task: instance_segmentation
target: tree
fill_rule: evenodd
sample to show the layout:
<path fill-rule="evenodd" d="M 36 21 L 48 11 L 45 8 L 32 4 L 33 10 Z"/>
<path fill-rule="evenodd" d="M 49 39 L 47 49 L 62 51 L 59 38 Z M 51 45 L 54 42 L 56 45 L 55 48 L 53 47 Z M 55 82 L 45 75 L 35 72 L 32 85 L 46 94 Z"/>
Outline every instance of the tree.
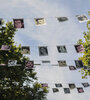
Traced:
<path fill-rule="evenodd" d="M 84 53 L 82 57 L 78 58 L 81 60 L 82 60 L 82 61 L 84 65 L 84 66 L 85 67 L 81 68 L 81 72 L 83 76 L 81 77 L 84 78 L 88 78 L 86 77 L 90 75 L 90 25 L 89 27 L 90 23 L 90 19 L 88 22 L 87 20 L 87 25 L 88 31 L 83 33 L 84 34 L 84 38 L 85 42 L 84 40 L 83 42 L 81 38 L 78 42 L 78 44 L 82 44 L 84 48 L 84 52 L 82 53 Z"/>
<path fill-rule="evenodd" d="M 22 55 L 21 50 L 21 45 L 17 46 L 15 45 L 14 38 L 13 40 L 16 31 L 17 31 L 14 27 L 12 23 L 13 22 L 8 22 L 4 28 L 3 25 L 0 29 L 0 47 L 1 49 L 2 45 L 8 45 L 10 48 L 10 50 L 1 50 L 0 48 L 0 100 L 21 100 L 19 99 L 24 100 L 42 100 L 46 99 L 46 95 L 48 91 L 47 88 L 43 88 L 38 82 L 35 81 L 37 81 L 36 72 L 32 69 L 26 70 L 25 67 L 25 62 L 29 60 L 30 59 Z M 18 66 L 14 65 L 16 66 L 10 66 L 9 68 L 8 63 L 9 60 L 17 60 L 17 64 Z"/>

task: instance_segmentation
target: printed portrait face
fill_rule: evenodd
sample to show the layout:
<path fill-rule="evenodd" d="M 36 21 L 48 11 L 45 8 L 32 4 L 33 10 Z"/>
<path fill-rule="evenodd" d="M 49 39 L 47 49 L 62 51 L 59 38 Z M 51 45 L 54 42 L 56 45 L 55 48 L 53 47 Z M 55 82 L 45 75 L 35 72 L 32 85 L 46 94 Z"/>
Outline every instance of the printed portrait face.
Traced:
<path fill-rule="evenodd" d="M 69 69 L 72 70 L 76 70 L 76 67 L 74 66 L 69 66 Z"/>
<path fill-rule="evenodd" d="M 68 18 L 66 17 L 59 17 L 57 18 L 59 22 L 63 22 L 68 20 Z"/>
<path fill-rule="evenodd" d="M 42 56 L 47 56 L 48 54 L 47 47 L 39 47 L 39 55 Z"/>
<path fill-rule="evenodd" d="M 64 46 L 57 46 L 58 52 L 61 53 L 66 53 L 67 51 L 66 52 L 66 47 Z"/>
<path fill-rule="evenodd" d="M 76 67 L 78 68 L 82 68 L 83 66 L 83 64 L 81 60 L 75 60 Z"/>
<path fill-rule="evenodd" d="M 14 27 L 17 28 L 24 28 L 24 23 L 23 19 L 14 19 Z"/>
<path fill-rule="evenodd" d="M 64 93 L 67 94 L 65 93 L 70 93 L 70 89 L 68 88 L 64 88 Z"/>
<path fill-rule="evenodd" d="M 84 48 L 83 45 L 75 45 L 75 48 L 78 53 L 83 52 L 84 52 Z"/>
<path fill-rule="evenodd" d="M 53 88 L 52 87 L 53 93 L 58 92 L 59 92 L 59 89 L 57 88 Z"/>
<path fill-rule="evenodd" d="M 72 89 L 74 89 L 76 87 L 75 84 L 69 84 L 69 88 Z"/>
<path fill-rule="evenodd" d="M 84 91 L 82 87 L 78 87 L 80 88 L 77 88 L 78 92 L 79 93 L 83 93 Z"/>
<path fill-rule="evenodd" d="M 90 86 L 89 83 L 82 83 L 83 86 L 86 87 Z"/>
<path fill-rule="evenodd" d="M 22 46 L 21 51 L 22 54 L 30 54 L 30 47 L 28 46 Z"/>
<path fill-rule="evenodd" d="M 17 60 L 9 60 L 8 62 L 8 66 L 15 66 L 17 64 Z"/>
<path fill-rule="evenodd" d="M 60 60 L 59 62 L 58 60 L 59 66 L 67 66 L 66 61 L 64 60 Z"/>
<path fill-rule="evenodd" d="M 9 45 L 2 45 L 1 48 L 1 50 L 10 50 L 11 48 L 11 46 Z"/>
<path fill-rule="evenodd" d="M 34 66 L 34 62 L 32 61 L 27 61 L 25 64 L 26 69 L 32 69 Z"/>
<path fill-rule="evenodd" d="M 46 23 L 44 18 L 35 18 L 35 21 L 36 25 L 45 25 Z"/>
<path fill-rule="evenodd" d="M 58 83 L 56 83 L 55 86 L 58 87 L 62 87 L 62 84 Z"/>

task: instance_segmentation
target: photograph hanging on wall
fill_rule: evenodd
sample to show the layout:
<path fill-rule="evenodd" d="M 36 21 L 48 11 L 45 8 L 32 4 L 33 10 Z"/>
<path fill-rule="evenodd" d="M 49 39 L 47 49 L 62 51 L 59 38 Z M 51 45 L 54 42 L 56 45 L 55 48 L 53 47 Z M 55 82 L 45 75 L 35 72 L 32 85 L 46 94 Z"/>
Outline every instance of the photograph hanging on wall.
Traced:
<path fill-rule="evenodd" d="M 80 23 L 88 21 L 88 18 L 84 15 L 76 15 L 77 18 Z"/>
<path fill-rule="evenodd" d="M 67 51 L 65 46 L 57 46 L 58 52 L 61 53 L 66 53 Z"/>
<path fill-rule="evenodd" d="M 44 87 L 48 87 L 48 84 L 46 83 L 41 83 L 41 86 Z"/>
<path fill-rule="evenodd" d="M 17 64 L 17 60 L 9 60 L 8 62 L 8 66 L 16 66 Z"/>
<path fill-rule="evenodd" d="M 76 67 L 74 66 L 69 66 L 69 69 L 72 70 L 76 70 Z"/>
<path fill-rule="evenodd" d="M 42 56 L 47 56 L 48 54 L 48 52 L 47 47 L 39 47 L 39 55 Z"/>
<path fill-rule="evenodd" d="M 62 84 L 60 83 L 55 83 L 55 86 L 58 87 L 62 87 Z"/>
<path fill-rule="evenodd" d="M 77 89 L 78 93 L 83 93 L 84 91 L 82 87 L 78 87 Z"/>
<path fill-rule="evenodd" d="M 52 87 L 53 93 L 58 92 L 59 92 L 59 89 L 57 88 L 53 88 Z"/>
<path fill-rule="evenodd" d="M 83 45 L 75 45 L 75 50 L 76 48 L 77 53 L 84 52 L 84 48 Z"/>
<path fill-rule="evenodd" d="M 21 51 L 22 54 L 30 54 L 30 47 L 28 46 L 22 46 Z"/>
<path fill-rule="evenodd" d="M 83 83 L 81 84 L 85 87 L 89 87 L 90 86 L 89 83 Z"/>
<path fill-rule="evenodd" d="M 39 26 L 40 25 L 45 25 L 46 23 L 44 18 L 35 18 L 35 24 Z"/>
<path fill-rule="evenodd" d="M 62 66 L 67 66 L 66 61 L 65 60 L 62 60 L 58 61 L 59 66 L 64 67 Z"/>
<path fill-rule="evenodd" d="M 26 61 L 25 65 L 25 69 L 32 69 L 34 66 L 34 61 Z"/>
<path fill-rule="evenodd" d="M 75 60 L 76 67 L 78 68 L 82 68 L 83 66 L 83 64 L 81 60 Z"/>
<path fill-rule="evenodd" d="M 63 22 L 68 20 L 68 18 L 66 17 L 59 17 L 56 19 L 60 22 Z"/>
<path fill-rule="evenodd" d="M 1 50 L 3 50 L 7 51 L 11 49 L 11 46 L 9 45 L 2 45 L 1 48 Z"/>
<path fill-rule="evenodd" d="M 68 88 L 64 88 L 63 87 L 64 91 L 65 94 L 70 93 L 70 89 Z"/>
<path fill-rule="evenodd" d="M 24 28 L 24 20 L 22 19 L 13 19 L 14 23 L 14 27 L 17 28 Z"/>
<path fill-rule="evenodd" d="M 72 89 L 76 88 L 75 84 L 71 84 L 70 82 L 69 87 L 71 89 Z"/>

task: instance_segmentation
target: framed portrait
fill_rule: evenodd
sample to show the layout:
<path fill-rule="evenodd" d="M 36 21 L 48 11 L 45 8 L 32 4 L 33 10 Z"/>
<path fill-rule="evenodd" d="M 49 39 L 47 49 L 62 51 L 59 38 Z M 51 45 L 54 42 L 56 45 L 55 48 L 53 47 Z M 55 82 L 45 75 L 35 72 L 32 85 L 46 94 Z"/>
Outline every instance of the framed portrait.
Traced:
<path fill-rule="evenodd" d="M 25 66 L 26 69 L 32 69 L 34 66 L 34 61 L 26 61 Z"/>
<path fill-rule="evenodd" d="M 76 67 L 74 66 L 69 66 L 69 69 L 72 70 L 76 70 Z"/>
<path fill-rule="evenodd" d="M 45 25 L 46 23 L 44 18 L 35 18 L 34 21 L 35 19 L 35 24 L 39 26 L 40 25 Z"/>
<path fill-rule="evenodd" d="M 70 93 L 70 89 L 68 88 L 64 88 L 63 87 L 64 91 L 65 94 Z"/>
<path fill-rule="evenodd" d="M 80 23 L 88 21 L 88 18 L 84 15 L 76 15 L 77 18 Z"/>
<path fill-rule="evenodd" d="M 48 87 L 48 84 L 46 83 L 41 83 L 41 86 L 44 87 Z"/>
<path fill-rule="evenodd" d="M 17 60 L 9 60 L 8 62 L 8 66 L 16 66 L 17 64 Z"/>
<path fill-rule="evenodd" d="M 78 93 L 83 93 L 84 91 L 82 87 L 78 87 L 77 89 Z"/>
<path fill-rule="evenodd" d="M 68 20 L 68 18 L 66 17 L 59 17 L 56 19 L 60 22 L 63 22 Z"/>
<path fill-rule="evenodd" d="M 47 56 L 48 54 L 48 52 L 47 47 L 39 47 L 39 55 L 42 56 Z"/>
<path fill-rule="evenodd" d="M 67 51 L 65 46 L 57 46 L 58 52 L 61 53 L 66 53 Z"/>
<path fill-rule="evenodd" d="M 90 86 L 89 83 L 83 83 L 81 84 L 85 87 L 89 87 Z"/>
<path fill-rule="evenodd" d="M 72 89 L 76 88 L 75 84 L 69 84 L 69 88 Z"/>
<path fill-rule="evenodd" d="M 2 45 L 1 48 L 1 50 L 3 50 L 7 51 L 11 49 L 11 46 L 9 45 Z"/>
<path fill-rule="evenodd" d="M 81 60 L 75 60 L 76 67 L 78 68 L 82 68 L 83 66 L 83 64 Z"/>
<path fill-rule="evenodd" d="M 22 19 L 13 19 L 14 23 L 14 27 L 17 28 L 24 28 L 24 20 Z"/>
<path fill-rule="evenodd" d="M 55 86 L 58 87 L 62 87 L 62 84 L 60 83 L 55 83 Z"/>
<path fill-rule="evenodd" d="M 61 60 L 59 61 L 58 62 L 59 66 L 62 67 L 67 66 L 66 61 L 65 60 Z"/>
<path fill-rule="evenodd" d="M 22 54 L 30 54 L 30 47 L 28 46 L 22 46 L 21 51 Z"/>
<path fill-rule="evenodd" d="M 84 48 L 83 45 L 75 45 L 75 50 L 76 48 L 77 53 L 84 52 Z"/>
<path fill-rule="evenodd" d="M 59 89 L 57 88 L 52 88 L 53 92 L 54 93 L 59 92 Z"/>

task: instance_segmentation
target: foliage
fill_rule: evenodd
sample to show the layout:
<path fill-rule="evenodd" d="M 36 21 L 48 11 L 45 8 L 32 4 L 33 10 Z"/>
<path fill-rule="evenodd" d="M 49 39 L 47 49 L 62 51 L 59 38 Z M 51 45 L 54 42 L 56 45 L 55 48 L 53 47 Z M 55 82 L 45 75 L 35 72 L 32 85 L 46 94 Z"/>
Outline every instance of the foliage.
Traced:
<path fill-rule="evenodd" d="M 88 21 L 87 24 L 88 31 L 83 33 L 84 35 L 84 37 L 85 41 L 83 42 L 81 38 L 78 42 L 78 44 L 82 44 L 85 50 L 83 56 L 78 59 L 82 60 L 83 63 L 85 67 L 81 69 L 81 72 L 83 76 L 81 77 L 83 78 L 87 78 L 88 75 L 90 75 L 90 26 L 89 28 L 90 21 Z"/>
<path fill-rule="evenodd" d="M 34 83 L 36 79 L 37 81 L 36 72 L 34 72 L 34 69 L 26 70 L 25 67 L 25 63 L 29 58 L 26 57 L 21 54 L 21 45 L 17 46 L 16 46 L 13 38 L 14 38 L 16 30 L 13 25 L 12 22 L 8 22 L 5 27 L 1 27 L 0 30 L 0 49 L 2 45 L 10 45 L 11 47 L 11 49 L 7 51 L 3 50 L 0 50 L 0 63 L 4 63 L 3 62 L 7 64 L 6 66 L 0 66 L 0 100 L 21 100 L 19 99 L 24 100 L 42 100 L 46 99 L 46 93 L 48 92 L 46 88 L 44 88 L 38 83 Z M 8 61 L 10 60 L 17 60 L 17 64 L 19 64 L 19 66 L 14 66 L 8 67 Z M 42 91 L 40 91 L 38 90 L 42 89 Z"/>

